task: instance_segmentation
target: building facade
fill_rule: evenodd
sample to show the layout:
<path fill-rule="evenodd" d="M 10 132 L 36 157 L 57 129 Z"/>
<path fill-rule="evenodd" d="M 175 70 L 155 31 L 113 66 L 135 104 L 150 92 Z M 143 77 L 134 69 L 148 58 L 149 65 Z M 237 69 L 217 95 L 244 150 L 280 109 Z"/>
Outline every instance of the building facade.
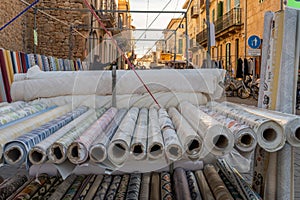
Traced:
<path fill-rule="evenodd" d="M 215 39 L 215 44 L 212 44 L 210 57 L 213 60 L 230 73 L 235 76 L 239 58 L 245 61 L 245 59 L 252 59 L 255 63 L 255 73 L 259 75 L 260 69 L 260 56 L 252 56 L 248 54 L 249 47 L 247 43 L 249 36 L 256 35 L 262 39 L 264 27 L 264 13 L 267 11 L 271 11 L 275 12 L 283 9 L 283 1 L 261 0 L 250 1 L 244 0 L 210 0 L 209 11 L 210 25 L 214 27 Z M 205 60 L 207 51 L 207 31 L 206 8 L 206 0 L 193 0 L 187 12 L 188 22 L 188 30 L 190 42 L 189 50 L 192 56 L 191 59 L 196 65 L 202 65 L 203 60 Z M 190 1 L 190 0 L 187 0 L 183 6 L 186 10 Z"/>

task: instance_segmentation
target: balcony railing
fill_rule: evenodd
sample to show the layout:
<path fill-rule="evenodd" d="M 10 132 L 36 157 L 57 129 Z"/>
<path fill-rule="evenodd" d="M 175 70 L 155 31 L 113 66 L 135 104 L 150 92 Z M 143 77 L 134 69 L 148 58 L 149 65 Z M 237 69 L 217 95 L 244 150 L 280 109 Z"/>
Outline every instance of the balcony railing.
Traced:
<path fill-rule="evenodd" d="M 214 23 L 215 27 L 215 32 L 216 36 L 226 30 L 236 30 L 234 29 L 230 29 L 233 27 L 240 27 L 242 24 L 241 16 L 242 16 L 241 12 L 241 8 L 234 8 L 228 12 L 221 17 L 217 19 Z M 207 29 L 204 30 L 197 34 L 196 39 L 197 37 L 197 42 L 201 44 L 202 43 L 206 41 L 207 41 Z"/>

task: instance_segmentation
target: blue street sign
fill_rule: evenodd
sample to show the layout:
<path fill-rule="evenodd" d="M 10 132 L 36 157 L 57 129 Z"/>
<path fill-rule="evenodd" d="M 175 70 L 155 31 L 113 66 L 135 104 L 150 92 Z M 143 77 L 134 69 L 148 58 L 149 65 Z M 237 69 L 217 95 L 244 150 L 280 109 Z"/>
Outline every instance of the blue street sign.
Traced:
<path fill-rule="evenodd" d="M 256 35 L 251 35 L 248 39 L 248 44 L 250 48 L 256 49 L 260 47 L 261 43 L 261 39 Z"/>

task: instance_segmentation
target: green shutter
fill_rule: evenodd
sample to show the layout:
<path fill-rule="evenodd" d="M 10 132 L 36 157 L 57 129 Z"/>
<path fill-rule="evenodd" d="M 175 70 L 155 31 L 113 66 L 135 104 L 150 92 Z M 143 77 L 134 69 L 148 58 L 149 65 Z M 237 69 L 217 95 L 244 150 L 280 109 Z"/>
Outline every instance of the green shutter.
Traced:
<path fill-rule="evenodd" d="M 223 16 L 223 3 L 224 5 L 223 1 L 221 1 L 218 3 L 217 14 L 218 19 L 219 18 Z"/>

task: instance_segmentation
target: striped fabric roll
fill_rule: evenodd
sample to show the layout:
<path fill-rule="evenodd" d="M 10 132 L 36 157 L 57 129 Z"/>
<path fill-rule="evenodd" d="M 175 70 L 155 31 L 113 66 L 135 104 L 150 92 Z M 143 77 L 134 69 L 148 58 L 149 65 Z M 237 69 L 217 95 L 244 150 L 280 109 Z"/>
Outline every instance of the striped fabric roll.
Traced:
<path fill-rule="evenodd" d="M 131 200 L 138 199 L 139 195 L 140 188 L 141 182 L 141 174 L 131 174 L 126 195 L 126 200 Z"/>
<path fill-rule="evenodd" d="M 87 184 L 83 184 L 84 186 L 82 188 L 77 194 L 74 198 L 74 199 L 83 200 L 84 200 L 96 179 L 97 175 L 88 175 L 90 176 L 86 179 L 88 179 L 86 183 Z"/>
<path fill-rule="evenodd" d="M 29 184 L 18 194 L 14 198 L 14 200 L 20 200 L 27 199 L 31 199 L 36 192 L 49 180 L 49 176 L 46 174 L 40 174 L 37 179 L 33 179 L 30 184 Z"/>
<path fill-rule="evenodd" d="M 77 176 L 74 182 L 70 187 L 65 194 L 63 198 L 65 200 L 72 200 L 73 198 L 76 194 L 81 185 L 85 178 L 85 176 L 84 175 L 81 175 Z"/>
<path fill-rule="evenodd" d="M 75 164 L 80 164 L 84 162 L 88 159 L 88 151 L 90 147 L 95 140 L 99 135 L 103 135 L 105 130 L 117 112 L 117 108 L 111 108 L 108 110 L 94 123 L 77 139 L 73 142 L 71 144 L 68 149 L 68 154 L 67 154 L 70 161 L 71 162 Z M 78 152 L 75 156 L 73 152 Z"/>
<path fill-rule="evenodd" d="M 150 186 L 151 174 L 149 173 L 144 173 L 142 176 L 141 188 L 140 193 L 139 199 L 142 200 L 148 200 L 150 197 Z"/>
<path fill-rule="evenodd" d="M 110 200 L 114 200 L 117 191 L 122 179 L 122 176 L 118 175 L 117 175 L 113 177 L 113 180 L 110 186 L 109 187 L 108 191 L 106 195 L 105 199 Z"/>
<path fill-rule="evenodd" d="M 126 174 L 125 173 L 122 177 L 122 180 L 118 189 L 115 200 L 125 200 L 126 196 L 126 192 L 127 190 L 130 177 L 130 175 Z"/>
<path fill-rule="evenodd" d="M 201 194 L 197 183 L 196 180 L 194 173 L 190 171 L 187 171 L 186 173 L 189 187 L 192 200 L 202 200 Z"/>
<path fill-rule="evenodd" d="M 93 198 L 95 195 L 97 191 L 97 190 L 101 183 L 103 179 L 103 175 L 97 175 L 97 177 L 96 177 L 94 182 L 91 186 L 89 190 L 84 199 L 84 200 L 88 200 L 93 199 Z"/>
<path fill-rule="evenodd" d="M 59 164 L 63 163 L 67 158 L 67 149 L 71 143 L 75 140 L 86 130 L 90 127 L 92 123 L 93 123 L 104 113 L 106 109 L 102 107 L 102 109 L 96 111 L 95 114 L 91 115 L 74 129 L 73 129 L 67 133 L 61 138 L 57 141 L 52 144 L 49 150 L 48 155 L 49 160 L 54 163 Z"/>
<path fill-rule="evenodd" d="M 7 142 L 33 130 L 50 121 L 68 112 L 72 109 L 72 105 L 66 105 L 51 110 L 47 112 L 22 122 L 8 127 L 0 130 L 0 155 L 4 154 L 3 153 L 3 145 L 7 143 Z"/>
<path fill-rule="evenodd" d="M 105 199 L 107 193 L 112 180 L 112 176 L 108 175 L 105 175 L 102 182 L 97 191 L 93 199 L 96 200 L 101 200 Z"/>
<path fill-rule="evenodd" d="M 29 160 L 31 163 L 32 164 L 41 164 L 45 162 L 48 158 L 47 154 L 48 150 L 52 144 L 58 140 L 71 130 L 76 128 L 76 126 L 90 116 L 94 114 L 94 111 L 92 110 L 88 110 L 88 111 L 77 118 L 47 138 L 36 145 L 30 150 L 29 155 Z"/>
<path fill-rule="evenodd" d="M 88 108 L 84 106 L 83 106 L 69 112 L 64 115 L 57 118 L 45 124 L 40 127 L 29 132 L 5 144 L 4 149 L 4 161 L 9 164 L 12 165 L 20 165 L 25 162 L 28 157 L 28 152 L 33 146 L 49 136 L 70 122 L 75 118 L 76 118 L 82 114 L 82 113 L 86 112 Z"/>
<path fill-rule="evenodd" d="M 28 179 L 25 175 L 16 175 L 0 185 L 0 200 L 5 200 L 16 191 L 18 190 L 18 188 L 22 186 Z"/>
<path fill-rule="evenodd" d="M 58 187 L 55 191 L 48 199 L 49 200 L 55 200 L 62 199 L 64 195 L 73 183 L 75 180 L 77 176 L 73 174 L 72 174 L 66 178 Z"/>
<path fill-rule="evenodd" d="M 161 180 L 161 199 L 164 200 L 170 200 L 175 199 L 173 194 L 172 191 L 172 183 L 171 176 L 169 172 L 162 172 L 160 176 Z"/>

